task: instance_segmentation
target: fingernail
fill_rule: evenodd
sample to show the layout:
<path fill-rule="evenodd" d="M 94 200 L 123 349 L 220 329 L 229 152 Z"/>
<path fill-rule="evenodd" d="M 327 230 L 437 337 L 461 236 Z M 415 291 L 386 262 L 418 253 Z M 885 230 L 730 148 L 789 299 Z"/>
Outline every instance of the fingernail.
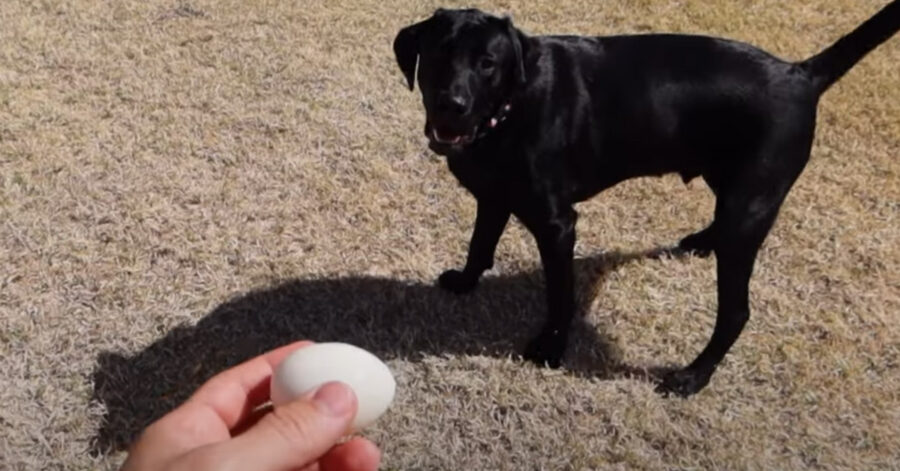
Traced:
<path fill-rule="evenodd" d="M 339 382 L 332 382 L 324 385 L 319 388 L 313 397 L 313 401 L 327 413 L 333 416 L 342 416 L 348 413 L 352 407 L 354 399 L 354 392 L 346 385 Z"/>

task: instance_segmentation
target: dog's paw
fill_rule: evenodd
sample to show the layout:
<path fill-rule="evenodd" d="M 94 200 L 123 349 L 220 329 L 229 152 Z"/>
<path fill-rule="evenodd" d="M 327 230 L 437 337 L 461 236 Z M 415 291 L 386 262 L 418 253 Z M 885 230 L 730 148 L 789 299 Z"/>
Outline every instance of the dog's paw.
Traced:
<path fill-rule="evenodd" d="M 678 245 L 678 249 L 684 253 L 703 258 L 707 257 L 713 252 L 713 241 L 708 229 L 690 235 L 682 239 Z"/>
<path fill-rule="evenodd" d="M 560 368 L 566 347 L 567 340 L 564 334 L 543 332 L 530 341 L 525 350 L 524 354 L 524 358 L 540 366 L 547 366 L 551 368 Z"/>
<path fill-rule="evenodd" d="M 695 370 L 685 368 L 671 372 L 665 375 L 661 383 L 657 386 L 656 391 L 666 397 L 674 395 L 686 398 L 702 390 L 709 382 L 712 373 Z"/>
<path fill-rule="evenodd" d="M 478 285 L 478 278 L 467 275 L 463 272 L 456 270 L 447 270 L 438 278 L 438 283 L 441 288 L 456 294 L 463 294 L 471 291 Z"/>

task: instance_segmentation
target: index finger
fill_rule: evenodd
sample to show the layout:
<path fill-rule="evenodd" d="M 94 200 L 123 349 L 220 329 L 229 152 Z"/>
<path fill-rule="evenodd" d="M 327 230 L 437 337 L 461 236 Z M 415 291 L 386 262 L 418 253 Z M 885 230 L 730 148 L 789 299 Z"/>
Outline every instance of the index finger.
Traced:
<path fill-rule="evenodd" d="M 188 402 L 202 405 L 214 411 L 230 431 L 255 408 L 267 400 L 270 393 L 270 378 L 278 364 L 293 351 L 312 344 L 312 341 L 300 341 L 276 349 L 256 357 L 218 374 L 204 384 L 189 398 Z"/>

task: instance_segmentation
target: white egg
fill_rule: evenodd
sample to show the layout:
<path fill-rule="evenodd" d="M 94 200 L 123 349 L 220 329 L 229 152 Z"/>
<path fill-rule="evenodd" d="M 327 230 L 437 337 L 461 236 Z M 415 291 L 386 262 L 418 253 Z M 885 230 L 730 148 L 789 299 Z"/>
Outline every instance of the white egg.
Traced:
<path fill-rule="evenodd" d="M 371 424 L 386 411 L 394 397 L 396 385 L 393 375 L 384 363 L 368 351 L 346 343 L 320 343 L 301 348 L 293 352 L 280 363 L 272 376 L 270 397 L 275 406 L 281 405 L 312 391 L 327 382 L 340 381 L 351 387 L 356 395 L 358 404 L 358 410 L 351 427 L 356 431 Z"/>

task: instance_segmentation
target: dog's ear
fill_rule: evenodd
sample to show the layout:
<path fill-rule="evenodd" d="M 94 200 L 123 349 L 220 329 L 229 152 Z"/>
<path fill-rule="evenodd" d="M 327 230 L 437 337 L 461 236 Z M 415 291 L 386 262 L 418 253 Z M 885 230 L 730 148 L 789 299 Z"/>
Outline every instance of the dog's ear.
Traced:
<path fill-rule="evenodd" d="M 503 19 L 506 25 L 508 35 L 512 45 L 514 52 L 516 64 L 515 67 L 516 81 L 520 84 L 524 84 L 527 78 L 525 72 L 523 45 L 524 40 L 524 36 L 519 30 L 515 28 L 510 17 L 506 15 Z"/>
<path fill-rule="evenodd" d="M 407 81 L 409 89 L 413 91 L 414 85 L 417 61 L 419 54 L 419 46 L 420 38 L 430 19 L 402 28 L 398 33 L 393 44 L 396 60 Z"/>

